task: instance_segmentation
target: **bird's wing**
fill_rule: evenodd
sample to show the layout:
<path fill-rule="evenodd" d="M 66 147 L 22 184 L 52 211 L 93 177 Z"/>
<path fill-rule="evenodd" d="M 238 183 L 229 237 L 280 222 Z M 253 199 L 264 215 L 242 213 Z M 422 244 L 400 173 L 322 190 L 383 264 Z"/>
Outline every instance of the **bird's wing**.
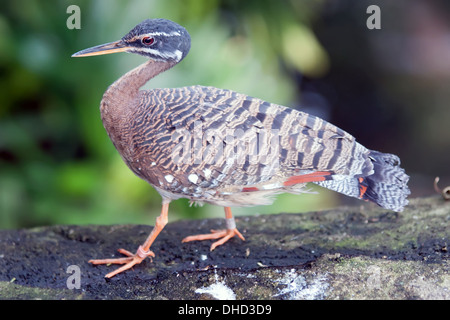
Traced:
<path fill-rule="evenodd" d="M 195 86 L 172 89 L 162 89 L 152 96 L 160 97 L 160 101 L 153 101 L 147 116 L 153 130 L 151 140 L 152 163 L 156 163 L 163 176 L 176 174 L 180 186 L 198 185 L 204 188 L 215 188 L 219 186 L 242 186 L 248 191 L 262 183 L 271 184 L 275 180 L 287 187 L 308 182 L 322 181 L 341 176 L 356 176 L 372 170 L 372 165 L 368 157 L 368 150 L 363 147 L 348 133 L 315 116 L 231 91 L 209 87 Z M 160 178 L 158 183 L 167 183 Z"/>

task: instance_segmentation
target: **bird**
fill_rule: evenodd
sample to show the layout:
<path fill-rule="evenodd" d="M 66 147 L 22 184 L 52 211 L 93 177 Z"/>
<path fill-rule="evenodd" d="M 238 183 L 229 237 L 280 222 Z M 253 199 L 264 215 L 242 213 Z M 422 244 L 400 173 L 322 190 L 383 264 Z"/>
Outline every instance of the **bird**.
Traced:
<path fill-rule="evenodd" d="M 117 264 L 122 265 L 104 277 L 110 278 L 133 267 L 148 257 L 151 261 L 156 255 L 150 248 L 167 223 L 170 201 L 185 197 L 193 204 L 213 204 L 224 208 L 226 229 L 185 237 L 182 242 L 213 240 L 211 251 L 234 237 L 246 240 L 238 230 L 231 208 L 271 204 L 279 193 L 305 193 L 309 182 L 348 196 L 375 203 L 383 208 L 399 212 L 408 204 L 408 176 L 400 165 L 399 156 L 368 149 L 362 145 L 349 133 L 316 116 L 230 90 L 198 85 L 174 88 L 141 89 L 146 83 L 159 74 L 172 68 L 186 57 L 191 47 L 191 37 L 184 27 L 170 20 L 158 18 L 145 20 L 137 25 L 120 40 L 92 47 L 75 53 L 71 57 L 84 57 L 124 52 L 137 54 L 148 58 L 145 62 L 122 76 L 107 88 L 100 103 L 100 114 L 106 132 L 123 160 L 132 172 L 155 188 L 162 198 L 161 212 L 145 242 L 133 253 L 124 249 L 117 250 L 126 257 L 88 260 L 94 265 Z"/>

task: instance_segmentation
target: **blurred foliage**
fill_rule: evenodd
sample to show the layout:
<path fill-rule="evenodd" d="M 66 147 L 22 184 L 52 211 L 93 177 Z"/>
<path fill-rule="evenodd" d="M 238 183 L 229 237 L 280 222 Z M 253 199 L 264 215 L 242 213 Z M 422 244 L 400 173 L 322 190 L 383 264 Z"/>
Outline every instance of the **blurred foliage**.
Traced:
<path fill-rule="evenodd" d="M 109 140 L 100 120 L 99 103 L 106 87 L 123 74 L 144 61 L 142 57 L 124 54 L 78 59 L 71 58 L 71 54 L 85 48 L 119 39 L 143 19 L 161 17 L 176 21 L 187 28 L 192 38 L 192 47 L 189 55 L 180 65 L 152 80 L 146 87 L 174 87 L 200 84 L 235 90 L 276 103 L 302 109 L 325 118 L 353 134 L 367 147 L 400 154 L 406 168 L 424 174 L 435 174 L 430 168 L 439 169 L 441 176 L 448 175 L 449 156 L 440 159 L 435 151 L 436 166 L 422 165 L 426 155 L 416 149 L 419 141 L 431 157 L 435 147 L 448 148 L 448 84 L 450 72 L 439 76 L 411 74 L 380 62 L 373 55 L 384 56 L 391 64 L 395 59 L 380 48 L 378 37 L 388 37 L 400 31 L 410 33 L 406 21 L 411 18 L 407 13 L 395 17 L 404 7 L 386 2 L 349 1 L 201 0 L 154 1 L 143 0 L 123 1 L 117 0 L 69 1 L 9 0 L 0 3 L 0 228 L 13 228 L 47 224 L 116 223 L 139 223 L 152 224 L 160 209 L 160 197 L 152 187 L 132 174 L 125 165 Z M 320 189 L 320 194 L 281 195 L 273 206 L 237 209 L 236 214 L 294 212 L 330 207 L 337 204 L 339 195 Z M 223 217 L 222 209 L 207 205 L 201 208 L 191 208 L 186 200 L 177 200 L 170 206 L 170 220 L 191 217 Z M 383 12 L 383 29 L 369 32 L 365 26 L 367 5 L 379 2 Z M 66 8 L 74 3 L 81 8 L 81 30 L 68 30 Z M 437 0 L 428 5 L 443 14 L 449 11 Z"/>

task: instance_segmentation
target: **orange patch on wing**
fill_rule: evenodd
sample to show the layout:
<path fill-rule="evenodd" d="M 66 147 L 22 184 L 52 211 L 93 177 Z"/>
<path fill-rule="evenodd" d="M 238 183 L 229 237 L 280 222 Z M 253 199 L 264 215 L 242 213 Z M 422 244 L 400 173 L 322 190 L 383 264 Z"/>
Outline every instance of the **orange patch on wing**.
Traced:
<path fill-rule="evenodd" d="M 316 171 L 318 172 L 314 172 L 307 174 L 296 176 L 291 177 L 286 180 L 283 184 L 285 186 L 289 186 L 297 184 L 312 182 L 325 181 L 327 176 L 331 175 L 331 172 L 323 171 Z"/>
<path fill-rule="evenodd" d="M 258 191 L 260 190 L 256 187 L 244 187 L 242 190 L 242 192 L 251 192 Z"/>
<path fill-rule="evenodd" d="M 366 192 L 368 187 L 361 184 L 364 182 L 364 178 L 360 177 L 359 179 L 358 177 L 359 184 L 360 182 L 359 189 L 360 187 L 360 192 L 359 197 L 362 198 Z"/>

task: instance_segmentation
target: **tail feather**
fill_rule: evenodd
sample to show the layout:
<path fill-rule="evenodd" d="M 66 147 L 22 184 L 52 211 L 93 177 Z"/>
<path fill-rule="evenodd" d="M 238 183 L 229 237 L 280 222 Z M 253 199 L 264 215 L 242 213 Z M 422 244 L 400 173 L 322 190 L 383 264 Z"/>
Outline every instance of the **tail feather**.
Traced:
<path fill-rule="evenodd" d="M 396 155 L 383 153 L 370 150 L 369 155 L 373 168 L 373 173 L 366 176 L 350 176 L 346 178 L 338 180 L 331 180 L 316 182 L 315 183 L 323 187 L 345 194 L 345 195 L 373 202 L 384 208 L 398 212 L 402 211 L 408 203 L 407 196 L 411 193 L 407 185 L 409 177 L 400 166 L 400 160 Z"/>
<path fill-rule="evenodd" d="M 371 158 L 374 166 L 374 174 L 366 177 L 364 177 L 363 183 L 367 184 L 367 191 L 362 195 L 362 199 L 366 199 L 376 203 L 384 208 L 396 211 L 402 211 L 403 209 L 408 203 L 407 196 L 411 193 L 407 185 L 409 177 L 400 166 L 400 160 L 397 156 L 390 154 L 386 154 L 375 151 L 370 151 L 369 157 Z"/>

